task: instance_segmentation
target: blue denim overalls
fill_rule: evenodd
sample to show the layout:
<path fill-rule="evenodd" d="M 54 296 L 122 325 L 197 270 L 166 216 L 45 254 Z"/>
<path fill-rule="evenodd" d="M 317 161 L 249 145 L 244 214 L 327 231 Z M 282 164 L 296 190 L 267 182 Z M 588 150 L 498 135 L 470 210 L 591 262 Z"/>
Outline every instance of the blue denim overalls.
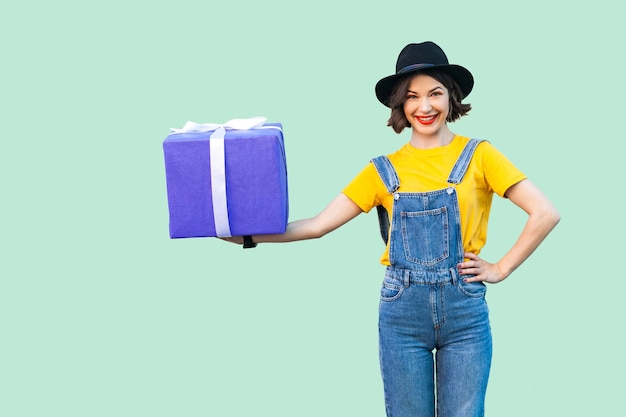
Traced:
<path fill-rule="evenodd" d="M 480 141 L 472 139 L 463 150 L 452 170 L 448 179 L 449 186 L 444 189 L 422 193 L 398 192 L 399 179 L 387 156 L 375 158 L 373 162 L 387 189 L 394 197 L 390 241 L 389 257 L 391 265 L 387 269 L 382 287 L 379 314 L 380 361 L 385 393 L 386 410 L 389 417 L 434 417 L 436 412 L 438 417 L 478 417 L 484 415 L 484 402 L 491 361 L 491 333 L 485 296 L 486 288 L 483 283 L 464 283 L 462 277 L 458 275 L 456 265 L 464 259 L 460 223 L 459 207 L 455 185 L 461 183 L 474 152 Z"/>

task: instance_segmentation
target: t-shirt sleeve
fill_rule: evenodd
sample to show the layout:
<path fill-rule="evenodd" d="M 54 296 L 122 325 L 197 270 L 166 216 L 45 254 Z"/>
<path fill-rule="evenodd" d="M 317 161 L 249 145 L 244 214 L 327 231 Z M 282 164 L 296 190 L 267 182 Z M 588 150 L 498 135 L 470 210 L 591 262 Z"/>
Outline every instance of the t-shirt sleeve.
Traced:
<path fill-rule="evenodd" d="M 365 212 L 369 212 L 372 208 L 381 204 L 380 197 L 379 199 L 381 187 L 384 192 L 384 186 L 374 166 L 371 162 L 341 191 Z"/>
<path fill-rule="evenodd" d="M 488 142 L 484 142 L 481 146 L 482 150 L 482 163 L 486 182 L 495 193 L 502 197 L 510 187 L 527 178 L 523 172 L 516 167 L 510 160 L 492 145 Z"/>

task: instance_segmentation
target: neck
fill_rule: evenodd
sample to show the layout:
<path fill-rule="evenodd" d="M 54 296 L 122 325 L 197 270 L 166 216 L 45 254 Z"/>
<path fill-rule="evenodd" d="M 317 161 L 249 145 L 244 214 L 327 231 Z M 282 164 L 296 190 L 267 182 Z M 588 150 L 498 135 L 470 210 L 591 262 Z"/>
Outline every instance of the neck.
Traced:
<path fill-rule="evenodd" d="M 447 128 L 441 129 L 437 133 L 430 135 L 426 135 L 418 133 L 414 129 L 411 137 L 410 144 L 416 148 L 421 149 L 428 149 L 445 146 L 451 143 L 455 136 L 456 135 Z"/>

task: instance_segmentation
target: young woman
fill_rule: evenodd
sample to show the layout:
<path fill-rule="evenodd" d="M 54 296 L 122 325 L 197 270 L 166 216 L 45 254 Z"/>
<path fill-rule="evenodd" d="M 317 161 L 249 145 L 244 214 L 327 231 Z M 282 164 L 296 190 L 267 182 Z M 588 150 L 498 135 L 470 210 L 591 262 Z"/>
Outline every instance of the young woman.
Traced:
<path fill-rule="evenodd" d="M 285 242 L 322 237 L 363 212 L 379 207 L 382 234 L 387 243 L 381 262 L 387 267 L 381 291 L 379 319 L 380 361 L 385 393 L 387 415 L 391 417 L 420 416 L 468 417 L 484 415 L 484 402 L 491 361 L 491 336 L 484 282 L 495 283 L 502 281 L 527 259 L 559 221 L 559 214 L 545 195 L 490 143 L 457 135 L 449 129 L 448 124 L 467 114 L 472 106 L 461 102 L 473 89 L 473 77 L 465 67 L 449 64 L 444 51 L 432 42 L 406 45 L 398 57 L 395 74 L 381 79 L 375 89 L 378 100 L 392 109 L 388 124 L 398 133 L 409 127 L 412 131 L 410 141 L 394 153 L 376 158 L 316 217 L 291 222 L 283 235 L 252 236 L 253 242 Z M 489 262 L 478 256 L 486 240 L 487 225 L 493 193 L 508 199 L 528 214 L 528 219 L 516 242 L 498 262 Z M 243 237 L 234 237 L 227 240 L 243 244 Z"/>

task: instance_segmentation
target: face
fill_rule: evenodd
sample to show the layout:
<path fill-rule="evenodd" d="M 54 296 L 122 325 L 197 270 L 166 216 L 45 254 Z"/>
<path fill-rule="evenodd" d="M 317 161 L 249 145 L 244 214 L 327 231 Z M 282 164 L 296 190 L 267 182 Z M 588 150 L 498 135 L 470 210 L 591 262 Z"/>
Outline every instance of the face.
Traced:
<path fill-rule="evenodd" d="M 446 121 L 449 111 L 449 92 L 440 82 L 429 76 L 424 74 L 418 74 L 412 78 L 409 85 L 406 99 L 403 106 L 405 115 L 416 133 L 424 134 L 429 136 L 437 134 L 442 128 L 446 126 Z"/>

